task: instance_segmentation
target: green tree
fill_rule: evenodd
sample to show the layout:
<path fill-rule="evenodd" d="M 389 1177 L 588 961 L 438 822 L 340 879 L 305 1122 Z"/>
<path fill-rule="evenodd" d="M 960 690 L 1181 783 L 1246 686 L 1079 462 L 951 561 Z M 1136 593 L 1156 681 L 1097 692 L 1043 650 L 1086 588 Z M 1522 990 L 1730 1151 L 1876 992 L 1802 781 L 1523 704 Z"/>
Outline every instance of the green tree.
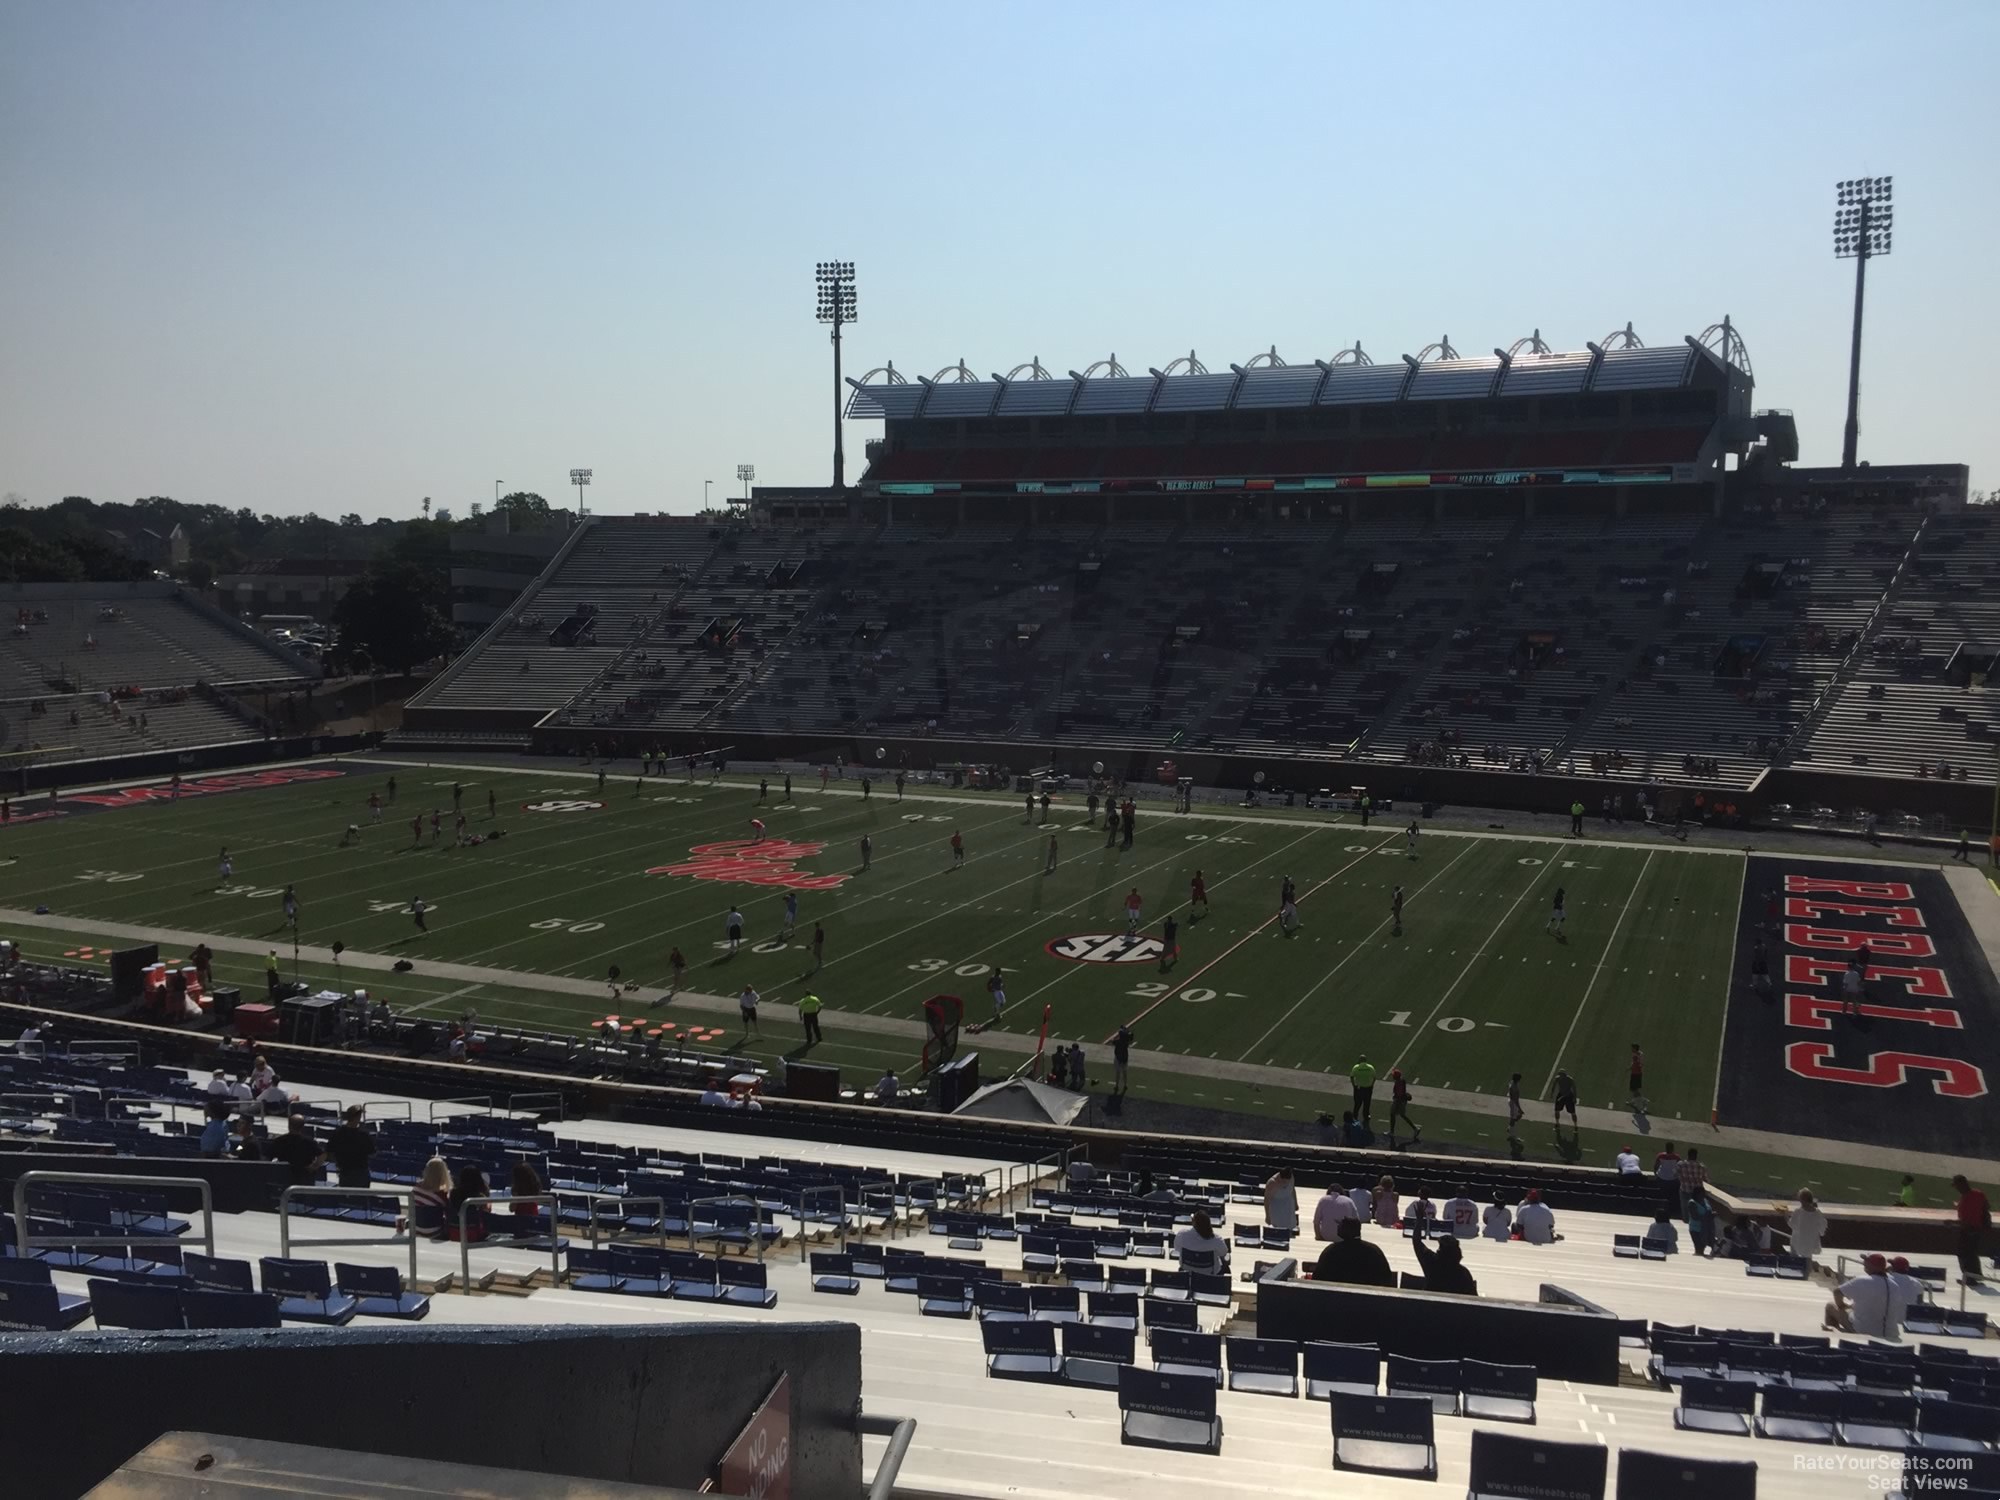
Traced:
<path fill-rule="evenodd" d="M 340 653 L 353 663 L 368 662 L 377 669 L 404 673 L 448 651 L 455 636 L 445 604 L 449 597 L 448 577 L 439 569 L 408 561 L 384 558 L 355 580 L 335 607 L 333 620 L 339 632 Z"/>
<path fill-rule="evenodd" d="M 537 493 L 521 491 L 507 494 L 495 503 L 494 511 L 507 515 L 511 530 L 528 531 L 542 529 L 552 522 L 553 511 L 548 501 Z"/>

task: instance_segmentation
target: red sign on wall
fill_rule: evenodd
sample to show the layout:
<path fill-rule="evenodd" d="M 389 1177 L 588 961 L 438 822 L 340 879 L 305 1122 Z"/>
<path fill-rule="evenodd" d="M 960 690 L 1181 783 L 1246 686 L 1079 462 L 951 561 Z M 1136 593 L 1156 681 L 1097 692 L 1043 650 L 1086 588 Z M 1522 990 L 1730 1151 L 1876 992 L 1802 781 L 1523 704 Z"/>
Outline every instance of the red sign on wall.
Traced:
<path fill-rule="evenodd" d="M 792 1457 L 788 1374 L 783 1374 L 720 1460 L 713 1480 L 703 1487 L 704 1492 L 762 1500 L 789 1500 L 791 1492 Z"/>

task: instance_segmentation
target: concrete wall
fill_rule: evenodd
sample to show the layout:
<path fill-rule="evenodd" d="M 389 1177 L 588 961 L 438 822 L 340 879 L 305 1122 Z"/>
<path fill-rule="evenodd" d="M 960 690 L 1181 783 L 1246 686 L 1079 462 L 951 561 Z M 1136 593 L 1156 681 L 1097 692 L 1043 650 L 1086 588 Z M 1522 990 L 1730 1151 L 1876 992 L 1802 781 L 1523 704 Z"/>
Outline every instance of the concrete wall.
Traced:
<path fill-rule="evenodd" d="M 861 1483 L 859 1330 L 852 1325 L 748 1323 L 633 1327 L 482 1328 L 465 1326 L 161 1334 L 0 1335 L 0 1412 L 4 1412 L 6 1478 L 0 1488 L 11 1500 L 72 1500 L 166 1431 L 190 1430 L 614 1481 L 697 1488 L 782 1371 L 790 1372 L 794 1496 L 855 1495 Z"/>
<path fill-rule="evenodd" d="M 1542 1378 L 1617 1384 L 1619 1372 L 1617 1321 L 1607 1314 L 1553 1304 L 1502 1302 L 1482 1298 L 1300 1281 L 1261 1283 L 1258 1288 L 1257 1335 L 1266 1338 L 1377 1344 L 1385 1353 L 1425 1359 L 1470 1358 L 1501 1364 L 1534 1364 Z"/>

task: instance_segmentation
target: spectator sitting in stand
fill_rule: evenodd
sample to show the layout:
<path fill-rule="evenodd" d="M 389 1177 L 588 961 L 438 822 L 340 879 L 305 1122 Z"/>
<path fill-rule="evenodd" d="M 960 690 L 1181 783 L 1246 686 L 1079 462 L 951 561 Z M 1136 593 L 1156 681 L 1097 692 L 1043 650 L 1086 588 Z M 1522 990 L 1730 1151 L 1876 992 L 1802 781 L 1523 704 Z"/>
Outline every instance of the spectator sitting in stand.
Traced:
<path fill-rule="evenodd" d="M 453 1241 L 461 1240 L 461 1214 L 466 1222 L 462 1238 L 469 1243 L 485 1240 L 488 1232 L 488 1208 L 484 1203 L 466 1209 L 471 1200 L 488 1198 L 489 1188 L 478 1166 L 468 1165 L 461 1170 L 452 1186 L 446 1209 L 446 1237 Z"/>
<path fill-rule="evenodd" d="M 1563 1237 L 1555 1231 L 1555 1219 L 1551 1210 L 1543 1203 L 1538 1189 L 1530 1189 L 1524 1202 L 1516 1214 L 1516 1222 L 1522 1241 L 1533 1244 L 1549 1244 Z"/>
<path fill-rule="evenodd" d="M 411 1226 L 413 1233 L 436 1240 L 445 1239 L 446 1212 L 454 1187 L 447 1163 L 439 1156 L 433 1156 L 425 1164 L 412 1194 Z"/>
<path fill-rule="evenodd" d="M 1331 1242 L 1337 1237 L 1338 1227 L 1341 1222 L 1355 1218 L 1356 1212 L 1353 1200 L 1335 1186 L 1330 1186 L 1314 1209 L 1313 1224 L 1315 1239 L 1324 1242 Z"/>
<path fill-rule="evenodd" d="M 1653 1223 L 1644 1231 L 1643 1244 L 1646 1248 L 1656 1249 L 1671 1254 L 1678 1250 L 1678 1231 L 1667 1208 L 1663 1206 L 1656 1211 Z"/>
<path fill-rule="evenodd" d="M 1340 1220 L 1335 1241 L 1323 1251 L 1313 1268 L 1313 1281 L 1322 1282 L 1394 1287 L 1397 1282 L 1382 1249 L 1362 1238 L 1362 1225 L 1358 1217 Z"/>
<path fill-rule="evenodd" d="M 1227 1271 L 1228 1265 L 1229 1241 L 1215 1232 L 1206 1210 L 1196 1209 L 1193 1214 L 1190 1227 L 1177 1233 L 1174 1240 L 1174 1250 L 1183 1268 L 1190 1271 Z"/>
<path fill-rule="evenodd" d="M 1425 1279 L 1425 1289 L 1434 1292 L 1467 1295 L 1477 1295 L 1476 1282 L 1464 1265 L 1462 1248 L 1456 1236 L 1447 1233 L 1433 1250 L 1420 1232 L 1411 1242 Z"/>
<path fill-rule="evenodd" d="M 208 1106 L 208 1117 L 200 1137 L 200 1153 L 204 1158 L 218 1159 L 224 1156 L 229 1146 L 231 1113 L 225 1101 L 211 1099 Z"/>
<path fill-rule="evenodd" d="M 296 1099 L 281 1087 L 273 1074 L 269 1083 L 257 1096 L 258 1107 L 265 1118 L 289 1114 Z"/>
<path fill-rule="evenodd" d="M 532 1234 L 539 1228 L 539 1220 L 545 1207 L 529 1200 L 546 1194 L 546 1188 L 537 1170 L 527 1159 L 517 1157 L 511 1169 L 509 1185 L 509 1211 L 515 1221 L 515 1233 Z"/>
<path fill-rule="evenodd" d="M 237 1159 L 248 1161 L 260 1161 L 266 1158 L 264 1146 L 256 1134 L 256 1122 L 248 1116 L 238 1116 L 232 1128 L 231 1155 Z"/>

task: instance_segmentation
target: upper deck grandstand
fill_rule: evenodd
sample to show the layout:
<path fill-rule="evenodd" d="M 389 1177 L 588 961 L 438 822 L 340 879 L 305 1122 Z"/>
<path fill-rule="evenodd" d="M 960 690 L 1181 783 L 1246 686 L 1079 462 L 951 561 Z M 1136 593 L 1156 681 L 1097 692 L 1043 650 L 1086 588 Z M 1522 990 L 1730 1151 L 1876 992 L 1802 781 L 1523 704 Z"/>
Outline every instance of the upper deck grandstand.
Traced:
<path fill-rule="evenodd" d="M 963 364 L 911 381 L 888 366 L 852 382 L 846 415 L 885 423 L 855 490 L 764 490 L 728 523 L 641 517 L 590 522 L 459 665 L 411 705 L 413 730 L 697 735 L 712 743 L 860 734 L 1561 774 L 1741 792 L 1778 765 L 1917 780 L 1991 778 L 1991 717 L 1980 691 L 1997 627 L 1980 589 L 2000 547 L 1986 514 L 1964 511 L 1965 469 L 1800 471 L 1791 414 L 1757 409 L 1748 351 L 1729 323 L 1653 347 L 1628 327 L 1567 353 L 1534 336 L 1471 358 L 1444 341 L 1377 363 L 1358 347 L 1302 365 L 1269 353 L 1213 371 L 1192 354 L 1139 375 L 1112 358 L 1058 377 L 1037 361 L 982 380 Z"/>

